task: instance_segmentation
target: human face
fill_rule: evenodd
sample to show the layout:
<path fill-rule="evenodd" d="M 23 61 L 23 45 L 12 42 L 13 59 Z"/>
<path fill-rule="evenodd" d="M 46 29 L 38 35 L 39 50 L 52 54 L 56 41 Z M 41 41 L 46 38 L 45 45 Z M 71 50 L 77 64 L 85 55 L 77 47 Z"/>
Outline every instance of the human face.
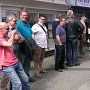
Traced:
<path fill-rule="evenodd" d="M 65 19 L 62 19 L 60 22 L 60 23 L 63 27 L 65 24 Z"/>
<path fill-rule="evenodd" d="M 10 26 L 6 25 L 2 28 L 1 27 L 1 31 L 3 36 L 7 36 L 7 35 L 9 31 L 9 27 Z"/>
<path fill-rule="evenodd" d="M 13 18 L 9 23 L 13 28 L 15 27 L 17 22 L 17 18 Z"/>
<path fill-rule="evenodd" d="M 46 18 L 44 17 L 40 17 L 39 20 L 40 23 L 44 24 L 46 22 Z"/>
<path fill-rule="evenodd" d="M 26 12 L 21 12 L 20 17 L 20 19 L 24 22 L 26 22 L 28 19 L 28 13 Z"/>

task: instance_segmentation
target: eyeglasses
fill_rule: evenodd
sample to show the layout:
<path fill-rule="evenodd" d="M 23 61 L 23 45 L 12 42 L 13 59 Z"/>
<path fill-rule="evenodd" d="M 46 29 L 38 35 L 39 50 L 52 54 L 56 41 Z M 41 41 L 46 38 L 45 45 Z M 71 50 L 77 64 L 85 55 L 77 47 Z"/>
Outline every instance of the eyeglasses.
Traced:
<path fill-rule="evenodd" d="M 16 23 L 18 21 L 12 21 Z"/>
<path fill-rule="evenodd" d="M 9 28 L 6 28 L 6 30 L 9 30 Z"/>

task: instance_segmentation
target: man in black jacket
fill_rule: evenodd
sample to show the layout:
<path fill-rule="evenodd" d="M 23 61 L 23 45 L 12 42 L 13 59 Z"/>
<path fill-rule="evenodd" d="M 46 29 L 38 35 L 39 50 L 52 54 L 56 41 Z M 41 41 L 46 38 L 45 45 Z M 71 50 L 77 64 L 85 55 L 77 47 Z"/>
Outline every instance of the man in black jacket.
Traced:
<path fill-rule="evenodd" d="M 67 64 L 65 65 L 70 66 L 76 66 L 80 65 L 78 62 L 78 35 L 82 33 L 84 29 L 84 27 L 79 20 L 75 18 L 72 10 L 68 10 L 67 12 L 67 16 L 65 24 L 66 36 L 66 58 Z"/>

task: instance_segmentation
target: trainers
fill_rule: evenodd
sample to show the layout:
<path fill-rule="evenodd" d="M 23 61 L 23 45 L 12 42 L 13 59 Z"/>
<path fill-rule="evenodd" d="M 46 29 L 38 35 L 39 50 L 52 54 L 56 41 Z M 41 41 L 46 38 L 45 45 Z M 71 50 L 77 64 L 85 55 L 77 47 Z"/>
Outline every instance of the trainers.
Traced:
<path fill-rule="evenodd" d="M 66 64 L 66 66 L 70 67 L 74 66 L 71 64 Z"/>
<path fill-rule="evenodd" d="M 29 82 L 35 82 L 35 79 L 30 77 L 29 80 Z"/>
<path fill-rule="evenodd" d="M 61 69 L 54 69 L 59 72 L 63 72 L 63 70 Z"/>
<path fill-rule="evenodd" d="M 74 66 L 79 66 L 81 64 L 79 63 L 75 64 L 72 65 Z"/>

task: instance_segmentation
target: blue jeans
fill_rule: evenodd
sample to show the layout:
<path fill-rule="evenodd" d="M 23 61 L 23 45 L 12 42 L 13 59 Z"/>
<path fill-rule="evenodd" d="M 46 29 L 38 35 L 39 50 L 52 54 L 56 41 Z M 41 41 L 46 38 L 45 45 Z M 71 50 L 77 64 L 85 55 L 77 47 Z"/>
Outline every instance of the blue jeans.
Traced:
<path fill-rule="evenodd" d="M 17 63 L 11 66 L 3 66 L 2 72 L 7 76 L 12 83 L 12 90 L 30 90 L 30 86 L 29 79 L 24 70 L 19 60 Z"/>
<path fill-rule="evenodd" d="M 68 40 L 66 43 L 66 56 L 67 64 L 70 64 L 68 65 L 73 64 L 77 64 L 78 62 L 78 39 L 74 39 L 72 40 Z"/>

